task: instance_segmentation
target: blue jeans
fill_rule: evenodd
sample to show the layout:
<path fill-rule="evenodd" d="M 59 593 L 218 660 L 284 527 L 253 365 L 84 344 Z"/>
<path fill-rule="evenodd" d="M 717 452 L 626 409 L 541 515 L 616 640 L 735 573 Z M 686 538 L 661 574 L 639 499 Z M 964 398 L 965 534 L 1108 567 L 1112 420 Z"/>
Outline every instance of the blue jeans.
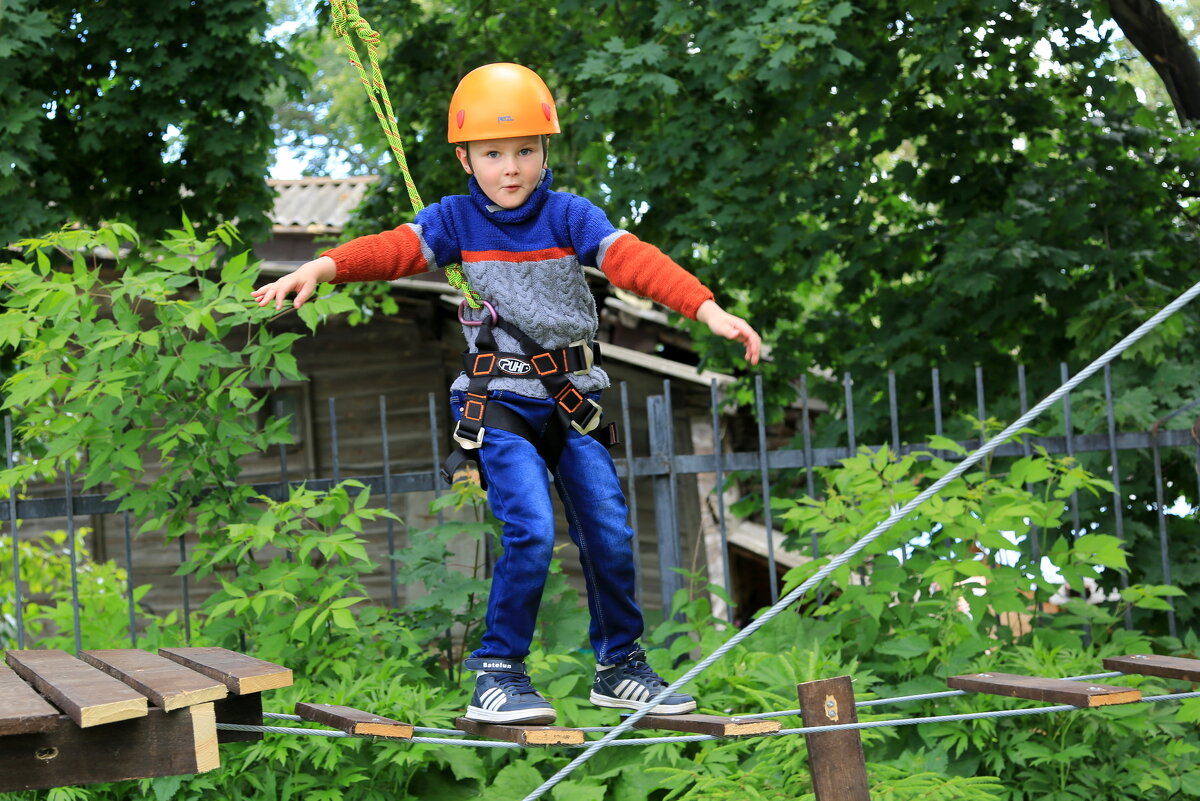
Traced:
<path fill-rule="evenodd" d="M 517 434 L 488 427 L 480 453 L 481 470 L 487 482 L 489 506 L 502 523 L 502 555 L 494 567 L 482 645 L 471 656 L 523 660 L 528 654 L 553 551 L 555 523 L 550 493 L 550 474 L 535 447 Z M 553 479 L 567 516 L 569 536 L 578 549 L 586 586 L 590 616 L 590 639 L 598 664 L 616 664 L 633 652 L 643 631 L 643 617 L 635 599 L 635 577 L 632 546 L 633 533 L 627 522 L 628 510 L 611 457 L 599 441 L 572 430 L 569 434 Z M 489 393 L 489 403 L 501 403 L 518 414 L 538 431 L 554 412 L 556 402 L 500 391 Z M 451 395 L 452 413 L 459 420 L 465 396 L 457 391 Z"/>

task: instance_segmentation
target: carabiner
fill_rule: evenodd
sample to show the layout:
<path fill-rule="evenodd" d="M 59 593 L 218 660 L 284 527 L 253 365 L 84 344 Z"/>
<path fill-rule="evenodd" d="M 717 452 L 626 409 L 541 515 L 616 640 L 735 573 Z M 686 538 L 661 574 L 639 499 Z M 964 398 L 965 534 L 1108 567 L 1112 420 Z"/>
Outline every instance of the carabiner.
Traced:
<path fill-rule="evenodd" d="M 458 309 L 457 316 L 460 323 L 465 326 L 481 326 L 484 320 L 472 321 L 464 318 L 464 311 L 468 306 L 467 302 L 465 299 L 460 302 Z M 482 301 L 484 308 L 491 314 L 493 326 L 498 320 L 498 315 L 494 307 L 487 300 Z"/>

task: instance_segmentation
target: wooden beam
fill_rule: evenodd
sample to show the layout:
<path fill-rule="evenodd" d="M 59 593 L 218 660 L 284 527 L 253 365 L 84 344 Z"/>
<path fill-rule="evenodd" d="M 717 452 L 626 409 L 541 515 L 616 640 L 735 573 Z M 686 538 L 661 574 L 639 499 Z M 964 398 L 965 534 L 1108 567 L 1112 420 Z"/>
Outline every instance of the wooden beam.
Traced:
<path fill-rule="evenodd" d="M 823 733 L 805 733 L 805 739 L 809 755 L 810 769 L 816 801 L 869 801 L 870 797 L 860 730 L 852 729 Z M 797 688 L 805 728 L 857 723 L 857 716 L 851 680 L 849 675 L 799 684 Z"/>
<path fill-rule="evenodd" d="M 711 735 L 722 737 L 766 734 L 780 731 L 781 724 L 775 720 L 746 719 L 703 714 L 657 715 L 650 714 L 645 716 L 634 724 L 633 728 L 666 730 Z"/>
<path fill-rule="evenodd" d="M 8 666 L 0 662 L 0 735 L 6 735 L 50 731 L 55 725 L 60 713 L 31 687 L 27 684 Z"/>
<path fill-rule="evenodd" d="M 480 723 L 461 717 L 456 719 L 455 725 L 464 732 L 525 745 L 577 745 L 584 743 L 584 733 L 578 729 L 548 726 L 530 726 Z"/>
<path fill-rule="evenodd" d="M 259 692 L 289 686 L 293 683 L 292 671 L 284 667 L 218 647 L 196 647 L 192 648 L 160 648 L 159 654 L 204 675 L 225 683 L 230 692 L 239 695 Z"/>
<path fill-rule="evenodd" d="M 412 737 L 414 729 L 412 725 L 344 706 L 300 702 L 295 705 L 295 714 L 304 720 L 328 725 L 352 735 L 366 735 L 389 738 L 408 739 Z"/>
<path fill-rule="evenodd" d="M 261 695 L 257 693 L 242 695 L 230 695 L 223 699 L 215 702 L 214 706 L 217 722 L 244 725 L 262 726 L 264 722 Z M 257 742 L 263 739 L 263 732 L 231 730 L 218 730 L 218 739 L 219 743 L 238 742 Z"/>
<path fill-rule="evenodd" d="M 164 657 L 141 650 L 127 649 L 83 651 L 80 656 L 82 660 L 121 681 L 147 697 L 152 703 L 166 711 L 225 698 L 228 692 L 224 683 L 203 675 Z"/>
<path fill-rule="evenodd" d="M 1141 693 L 1139 689 L 1063 679 L 1036 677 L 994 672 L 950 677 L 948 684 L 951 688 L 1058 704 L 1068 704 L 1081 707 L 1094 707 L 1135 702 L 1141 699 Z"/>
<path fill-rule="evenodd" d="M 88 727 L 145 716 L 148 709 L 147 699 L 121 682 L 61 650 L 13 650 L 7 652 L 7 661 L 14 671 L 66 713 L 79 727 Z"/>
<path fill-rule="evenodd" d="M 81 729 L 65 715 L 56 717 L 54 729 L 46 732 L 6 736 L 0 748 L 0 793 L 205 772 L 220 767 L 213 704 L 199 704 L 169 714 L 157 708 L 150 709 L 146 716 L 110 724 L 100 728 Z"/>
<path fill-rule="evenodd" d="M 1200 660 L 1165 656 L 1139 654 L 1117 657 L 1105 658 L 1102 663 L 1106 669 L 1131 674 L 1147 675 L 1193 682 L 1200 682 Z"/>

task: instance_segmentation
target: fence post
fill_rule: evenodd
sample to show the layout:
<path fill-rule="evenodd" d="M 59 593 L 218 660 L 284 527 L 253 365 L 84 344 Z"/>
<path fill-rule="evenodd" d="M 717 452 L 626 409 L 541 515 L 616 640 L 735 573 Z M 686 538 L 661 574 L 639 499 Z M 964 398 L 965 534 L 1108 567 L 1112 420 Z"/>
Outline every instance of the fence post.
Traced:
<path fill-rule="evenodd" d="M 24 601 L 21 584 L 21 570 L 18 531 L 18 521 L 16 511 L 18 492 L 16 485 L 9 488 L 8 518 L 12 542 L 12 567 L 14 587 L 14 603 L 17 649 L 25 649 L 25 634 L 23 614 Z M 11 470 L 15 465 L 15 457 L 12 420 L 11 415 L 5 415 L 5 434 L 7 467 Z"/>
<path fill-rule="evenodd" d="M 654 475 L 652 482 L 654 498 L 662 606 L 664 619 L 670 616 L 671 603 L 676 591 L 683 588 L 683 578 L 675 569 L 681 567 L 677 511 L 673 502 L 674 465 L 672 460 L 673 444 L 670 440 L 673 430 L 669 407 L 664 396 L 656 395 L 647 398 L 647 413 L 650 438 L 650 455 L 656 461 L 667 466 L 667 475 Z"/>
<path fill-rule="evenodd" d="M 821 733 L 805 734 L 811 774 L 816 801 L 870 801 L 860 730 L 852 729 Z M 803 722 L 806 728 L 858 723 L 851 680 L 849 675 L 801 683 L 797 686 Z"/>

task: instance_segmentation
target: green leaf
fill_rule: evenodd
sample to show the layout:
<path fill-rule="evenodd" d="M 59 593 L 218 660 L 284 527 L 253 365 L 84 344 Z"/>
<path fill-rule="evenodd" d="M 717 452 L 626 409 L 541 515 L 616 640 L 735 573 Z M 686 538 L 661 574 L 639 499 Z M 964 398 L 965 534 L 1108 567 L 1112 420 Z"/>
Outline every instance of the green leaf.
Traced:
<path fill-rule="evenodd" d="M 930 641 L 926 637 L 919 635 L 908 635 L 882 641 L 875 646 L 875 650 L 879 653 L 904 659 L 911 659 L 928 653 L 931 647 Z"/>

